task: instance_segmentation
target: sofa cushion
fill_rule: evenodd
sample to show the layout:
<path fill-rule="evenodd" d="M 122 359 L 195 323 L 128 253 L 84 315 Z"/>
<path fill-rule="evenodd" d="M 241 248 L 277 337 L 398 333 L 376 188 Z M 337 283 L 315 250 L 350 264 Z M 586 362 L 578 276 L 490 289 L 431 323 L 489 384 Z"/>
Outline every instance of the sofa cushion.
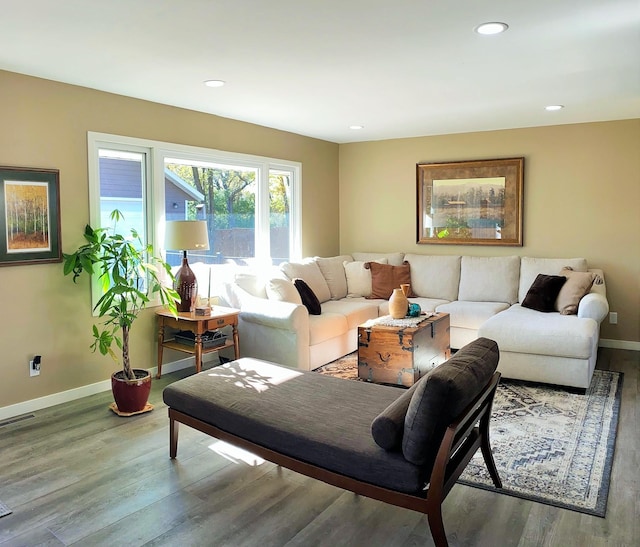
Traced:
<path fill-rule="evenodd" d="M 301 262 L 285 262 L 280 265 L 281 269 L 292 282 L 296 278 L 303 279 L 309 286 L 317 297 L 320 303 L 327 301 L 331 299 L 331 293 L 328 285 L 317 263 L 314 259 L 307 259 Z"/>
<path fill-rule="evenodd" d="M 587 271 L 587 261 L 583 258 L 541 258 L 521 257 L 520 278 L 518 293 L 518 302 L 522 302 L 538 274 L 559 275 L 561 270 L 566 266 L 572 267 L 574 271 Z"/>
<path fill-rule="evenodd" d="M 377 303 L 366 299 L 344 299 L 339 301 L 329 301 L 322 304 L 322 313 L 332 313 L 341 314 L 346 317 L 348 330 L 356 329 L 360 325 L 371 319 L 375 319 L 379 316 Z"/>
<path fill-rule="evenodd" d="M 590 290 L 597 278 L 596 274 L 592 272 L 580 272 L 574 271 L 569 268 L 563 268 L 559 274 L 566 277 L 566 282 L 560 289 L 555 302 L 555 309 L 564 315 L 573 315 L 577 314 L 578 306 L 580 301 Z"/>
<path fill-rule="evenodd" d="M 371 294 L 366 298 L 377 299 L 379 298 L 388 300 L 393 292 L 394 288 L 399 288 L 403 284 L 411 284 L 410 264 L 406 262 L 400 266 L 386 265 L 375 262 L 366 262 L 365 267 L 371 269 L 372 283 Z M 411 291 L 409 296 L 412 296 Z"/>
<path fill-rule="evenodd" d="M 458 293 L 460 277 L 460 256 L 434 256 L 415 254 L 406 254 L 405 259 L 411 266 L 411 287 L 414 295 L 421 297 L 451 301 L 458 299 Z"/>
<path fill-rule="evenodd" d="M 502 302 L 479 302 L 456 301 L 436 306 L 437 313 L 446 313 L 450 314 L 450 327 L 464 328 L 473 330 L 477 330 L 487 319 L 509 308 L 509 304 Z"/>
<path fill-rule="evenodd" d="M 379 262 L 382 260 L 387 260 L 386 264 L 387 263 L 393 265 L 398 266 L 402 265 L 404 258 L 404 253 L 400 252 L 387 253 L 367 252 L 357 252 L 352 254 L 354 260 L 365 262 L 374 261 Z"/>
<path fill-rule="evenodd" d="M 399 397 L 388 406 L 377 416 L 373 420 L 371 426 L 371 432 L 375 442 L 382 448 L 389 451 L 401 449 L 402 444 L 402 440 L 404 429 L 405 417 L 412 397 L 420 381 L 423 377 L 406 390 L 399 390 Z"/>
<path fill-rule="evenodd" d="M 524 307 L 543 312 L 551 312 L 555 311 L 554 306 L 559 293 L 562 287 L 565 283 L 567 279 L 564 275 L 562 276 L 539 274 L 538 275 L 521 304 Z"/>
<path fill-rule="evenodd" d="M 505 302 L 511 304 L 517 302 L 519 276 L 520 272 L 520 260 L 519 256 L 491 257 L 462 256 L 458 300 L 484 302 Z"/>
<path fill-rule="evenodd" d="M 293 280 L 294 287 L 297 289 L 303 304 L 311 315 L 320 315 L 322 310 L 319 300 L 306 282 L 298 277 Z"/>
<path fill-rule="evenodd" d="M 364 297 L 370 297 L 372 285 L 371 270 L 365 267 L 365 262 L 359 261 L 346 262 L 346 260 L 343 264 L 347 281 L 347 297 L 351 298 Z M 387 264 L 387 259 L 383 258 L 375 261 L 378 263 Z"/>
<path fill-rule="evenodd" d="M 343 255 L 328 258 L 320 257 L 316 257 L 316 261 L 322 274 L 326 281 L 330 291 L 331 300 L 338 300 L 347 296 L 347 283 L 344 265 L 344 262 L 350 262 L 354 259 L 349 255 Z"/>
<path fill-rule="evenodd" d="M 299 305 L 302 305 L 302 300 L 300 294 L 294 284 L 294 283 L 288 280 L 277 278 L 273 278 L 268 281 L 265 287 L 267 296 L 271 300 L 288 302 Z"/>
<path fill-rule="evenodd" d="M 319 315 L 309 315 L 309 345 L 312 346 L 343 335 L 349 330 L 346 316 L 339 313 L 332 313 L 326 311 Z"/>
<path fill-rule="evenodd" d="M 406 413 L 402 447 L 403 455 L 408 461 L 417 465 L 424 465 L 428 468 L 432 467 L 442 438 L 447 427 L 479 394 L 490 380 L 497 367 L 500 352 L 495 341 L 484 338 L 479 338 L 458 351 L 453 357 L 424 376 L 417 385 Z"/>
<path fill-rule="evenodd" d="M 499 345 L 501 352 L 508 352 L 586 359 L 591 358 L 593 349 L 597 343 L 599 324 L 591 318 L 580 318 L 574 315 L 562 315 L 557 313 L 543 314 L 517 304 L 512 306 L 507 310 L 488 319 L 478 330 L 478 336 L 494 339 Z"/>

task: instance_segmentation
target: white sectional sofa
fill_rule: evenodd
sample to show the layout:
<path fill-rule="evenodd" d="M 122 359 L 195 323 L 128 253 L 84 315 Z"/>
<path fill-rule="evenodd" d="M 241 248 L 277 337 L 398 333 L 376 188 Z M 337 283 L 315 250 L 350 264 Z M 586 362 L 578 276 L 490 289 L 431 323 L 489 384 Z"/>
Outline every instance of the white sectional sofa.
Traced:
<path fill-rule="evenodd" d="M 580 258 L 556 258 L 447 256 L 397 253 L 358 253 L 327 258 L 317 257 L 284 264 L 272 271 L 259 273 L 237 273 L 233 282 L 225 283 L 222 298 L 226 304 L 241 309 L 239 320 L 240 352 L 242 356 L 259 358 L 306 370 L 314 369 L 357 349 L 357 326 L 365 321 L 388 313 L 388 300 L 365 298 L 371 290 L 371 274 L 363 265 L 372 260 L 398 266 L 408 263 L 413 296 L 408 300 L 419 304 L 423 310 L 450 313 L 451 348 L 458 349 L 480 336 L 496 340 L 500 350 L 499 371 L 506 377 L 583 388 L 588 388 L 596 362 L 600 324 L 609 311 L 602 270 L 588 269 L 587 260 Z M 523 307 L 521 303 L 538 274 L 557 275 L 566 265 L 577 272 L 594 272 L 599 280 L 580 301 L 576 315 L 562 315 L 557 312 L 546 313 Z M 290 280 L 300 277 L 311 288 L 321 305 L 321 314 L 311 315 Z"/>

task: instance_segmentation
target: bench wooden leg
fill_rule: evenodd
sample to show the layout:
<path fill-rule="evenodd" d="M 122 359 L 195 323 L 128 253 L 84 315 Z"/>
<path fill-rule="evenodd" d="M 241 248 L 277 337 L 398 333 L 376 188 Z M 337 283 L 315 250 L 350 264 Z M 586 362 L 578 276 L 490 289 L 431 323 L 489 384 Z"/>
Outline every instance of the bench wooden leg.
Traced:
<path fill-rule="evenodd" d="M 502 483 L 497 470 L 490 444 L 489 429 L 489 423 L 491 415 L 491 411 L 492 405 L 489 406 L 485 413 L 482 417 L 479 424 L 481 439 L 481 449 L 484 460 L 491 478 L 496 488 L 502 488 Z"/>
<path fill-rule="evenodd" d="M 445 532 L 442 516 L 441 506 L 432 505 L 429 509 L 427 516 L 432 537 L 436 546 L 437 547 L 448 547 L 448 541 Z"/>
<path fill-rule="evenodd" d="M 170 458 L 175 459 L 177 455 L 178 436 L 179 428 L 179 423 L 174 418 L 170 417 L 169 429 L 170 437 Z"/>

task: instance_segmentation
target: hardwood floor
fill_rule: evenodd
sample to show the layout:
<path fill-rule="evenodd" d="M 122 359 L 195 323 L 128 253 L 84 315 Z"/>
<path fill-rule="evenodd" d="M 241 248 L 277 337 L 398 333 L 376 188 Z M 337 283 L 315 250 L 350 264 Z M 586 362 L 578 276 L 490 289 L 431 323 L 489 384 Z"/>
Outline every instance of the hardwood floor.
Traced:
<path fill-rule="evenodd" d="M 220 456 L 216 440 L 182 425 L 177 461 L 168 458 L 168 418 L 160 396 L 163 386 L 193 371 L 189 369 L 154 380 L 151 401 L 155 406 L 153 413 L 122 419 L 108 410 L 112 394 L 105 393 L 33 413 L 33 417 L 0 427 L 0 498 L 14 513 L 0 519 L 0 546 L 67 545 L 98 546 L 390 546 L 433 545 L 425 516 L 352 494 L 270 464 L 249 465 L 238 458 Z M 623 396 L 607 516 L 603 519 L 456 484 L 443 506 L 444 521 L 451 546 L 639 546 L 640 538 L 640 352 L 600 349 L 598 368 L 624 372 Z"/>

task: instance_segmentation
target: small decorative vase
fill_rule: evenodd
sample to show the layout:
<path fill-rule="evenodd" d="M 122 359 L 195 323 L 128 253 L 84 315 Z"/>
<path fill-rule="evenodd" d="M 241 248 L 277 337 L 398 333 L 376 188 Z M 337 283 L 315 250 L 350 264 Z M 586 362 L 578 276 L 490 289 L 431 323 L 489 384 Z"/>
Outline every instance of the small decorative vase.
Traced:
<path fill-rule="evenodd" d="M 408 301 L 401 288 L 395 288 L 389 300 L 389 313 L 393 319 L 398 319 L 403 318 L 406 316 L 408 308 Z"/>

